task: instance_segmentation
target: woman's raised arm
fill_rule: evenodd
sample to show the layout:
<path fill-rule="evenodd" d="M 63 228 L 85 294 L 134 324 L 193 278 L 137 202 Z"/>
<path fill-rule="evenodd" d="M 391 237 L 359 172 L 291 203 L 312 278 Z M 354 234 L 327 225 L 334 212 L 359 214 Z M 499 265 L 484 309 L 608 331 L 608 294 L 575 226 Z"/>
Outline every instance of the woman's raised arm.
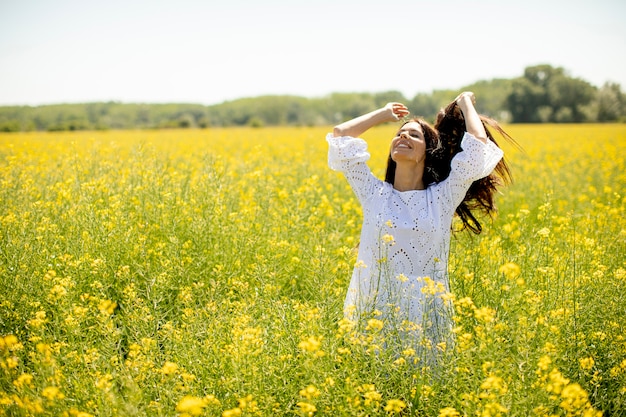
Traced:
<path fill-rule="evenodd" d="M 466 131 L 484 143 L 487 143 L 487 134 L 481 119 L 474 106 L 475 98 L 474 94 L 471 92 L 462 92 L 455 100 L 462 112 L 465 120 Z"/>
<path fill-rule="evenodd" d="M 387 122 L 396 121 L 408 115 L 409 112 L 406 106 L 400 103 L 389 103 L 384 107 L 379 109 L 342 123 L 334 127 L 333 132 L 334 137 L 346 136 L 357 137 L 359 136 L 370 128 L 376 125 Z"/>

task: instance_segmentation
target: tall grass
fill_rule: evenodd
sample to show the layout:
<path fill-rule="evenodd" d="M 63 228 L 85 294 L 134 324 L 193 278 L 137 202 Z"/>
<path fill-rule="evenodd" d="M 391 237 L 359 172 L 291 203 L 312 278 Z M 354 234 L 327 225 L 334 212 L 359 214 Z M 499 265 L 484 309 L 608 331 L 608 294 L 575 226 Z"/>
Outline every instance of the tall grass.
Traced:
<path fill-rule="evenodd" d="M 235 129 L 0 135 L 0 415 L 169 416 L 179 415 L 240 416 L 270 415 L 563 416 L 625 415 L 626 411 L 626 264 L 625 175 L 626 127 L 619 125 L 508 126 L 525 153 L 503 144 L 516 181 L 498 196 L 499 215 L 486 220 L 482 235 L 457 234 L 453 237 L 450 262 L 451 294 L 442 294 L 455 310 L 455 344 L 440 347 L 441 363 L 435 367 L 419 362 L 414 350 L 386 350 L 383 331 L 361 336 L 342 315 L 343 300 L 354 263 L 361 211 L 345 180 L 326 166 L 325 128 Z M 371 168 L 382 176 L 392 126 L 383 126 L 366 133 L 372 154 Z"/>

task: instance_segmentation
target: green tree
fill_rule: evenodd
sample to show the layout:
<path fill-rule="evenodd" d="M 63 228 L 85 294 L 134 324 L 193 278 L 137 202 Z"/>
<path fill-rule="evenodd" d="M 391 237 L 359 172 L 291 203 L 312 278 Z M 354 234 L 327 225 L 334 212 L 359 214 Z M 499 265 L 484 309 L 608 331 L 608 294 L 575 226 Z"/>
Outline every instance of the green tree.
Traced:
<path fill-rule="evenodd" d="M 427 120 L 434 119 L 435 115 L 440 109 L 442 105 L 432 94 L 419 93 L 408 103 L 408 107 L 413 114 L 417 116 L 423 117 Z"/>
<path fill-rule="evenodd" d="M 554 109 L 552 122 L 584 122 L 586 118 L 582 109 L 592 101 L 596 93 L 596 89 L 589 83 L 580 79 L 567 77 L 563 73 L 551 78 L 546 88 L 549 105 Z"/>
<path fill-rule="evenodd" d="M 606 82 L 598 91 L 595 99 L 596 115 L 597 122 L 626 121 L 626 95 L 622 92 L 619 84 Z"/>
<path fill-rule="evenodd" d="M 540 117 L 540 109 L 547 106 L 547 99 L 545 89 L 540 85 L 534 83 L 529 79 L 524 77 L 513 80 L 511 92 L 506 99 L 507 108 L 511 114 L 512 122 L 530 123 L 534 123 L 542 121 Z"/>
<path fill-rule="evenodd" d="M 581 79 L 569 77 L 562 68 L 554 68 L 549 65 L 540 65 L 525 68 L 524 76 L 513 80 L 511 91 L 507 98 L 506 103 L 512 117 L 513 122 L 531 123 L 542 122 L 582 122 L 587 120 L 585 109 L 591 102 L 595 95 L 595 88 L 589 83 Z"/>

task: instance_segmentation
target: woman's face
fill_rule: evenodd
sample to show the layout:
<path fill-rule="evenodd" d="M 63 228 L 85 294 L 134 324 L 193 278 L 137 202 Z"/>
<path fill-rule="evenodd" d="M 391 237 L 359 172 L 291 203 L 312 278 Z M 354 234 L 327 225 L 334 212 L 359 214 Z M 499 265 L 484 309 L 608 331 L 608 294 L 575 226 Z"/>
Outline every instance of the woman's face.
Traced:
<path fill-rule="evenodd" d="M 418 122 L 408 122 L 401 127 L 392 141 L 390 152 L 392 159 L 397 163 L 401 161 L 422 162 L 425 158 L 426 144 L 422 128 Z"/>

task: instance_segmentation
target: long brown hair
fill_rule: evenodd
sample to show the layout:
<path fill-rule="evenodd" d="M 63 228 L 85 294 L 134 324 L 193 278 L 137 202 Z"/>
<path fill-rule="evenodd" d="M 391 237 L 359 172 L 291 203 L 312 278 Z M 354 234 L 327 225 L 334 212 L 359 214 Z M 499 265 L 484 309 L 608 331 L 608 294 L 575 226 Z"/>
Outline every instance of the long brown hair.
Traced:
<path fill-rule="evenodd" d="M 460 146 L 465 130 L 465 122 L 463 114 L 456 102 L 452 102 L 444 109 L 438 113 L 434 128 L 420 118 L 411 120 L 420 124 L 423 130 L 426 143 L 426 152 L 424 176 L 424 182 L 426 186 L 445 180 L 449 175 L 451 170 L 451 162 L 454 156 L 462 150 Z M 491 174 L 472 183 L 460 205 L 456 209 L 456 213 L 461 220 L 463 225 L 462 229 L 468 229 L 477 234 L 481 233 L 482 226 L 472 211 L 481 211 L 489 215 L 493 214 L 496 210 L 494 198 L 498 186 L 511 183 L 512 179 L 510 170 L 505 160 L 501 159 Z M 498 146 L 488 126 L 496 130 L 506 139 L 516 145 L 516 142 L 493 119 L 480 115 L 481 120 L 486 131 L 488 139 Z M 395 177 L 396 164 L 389 155 L 386 173 L 385 181 L 393 185 Z"/>

